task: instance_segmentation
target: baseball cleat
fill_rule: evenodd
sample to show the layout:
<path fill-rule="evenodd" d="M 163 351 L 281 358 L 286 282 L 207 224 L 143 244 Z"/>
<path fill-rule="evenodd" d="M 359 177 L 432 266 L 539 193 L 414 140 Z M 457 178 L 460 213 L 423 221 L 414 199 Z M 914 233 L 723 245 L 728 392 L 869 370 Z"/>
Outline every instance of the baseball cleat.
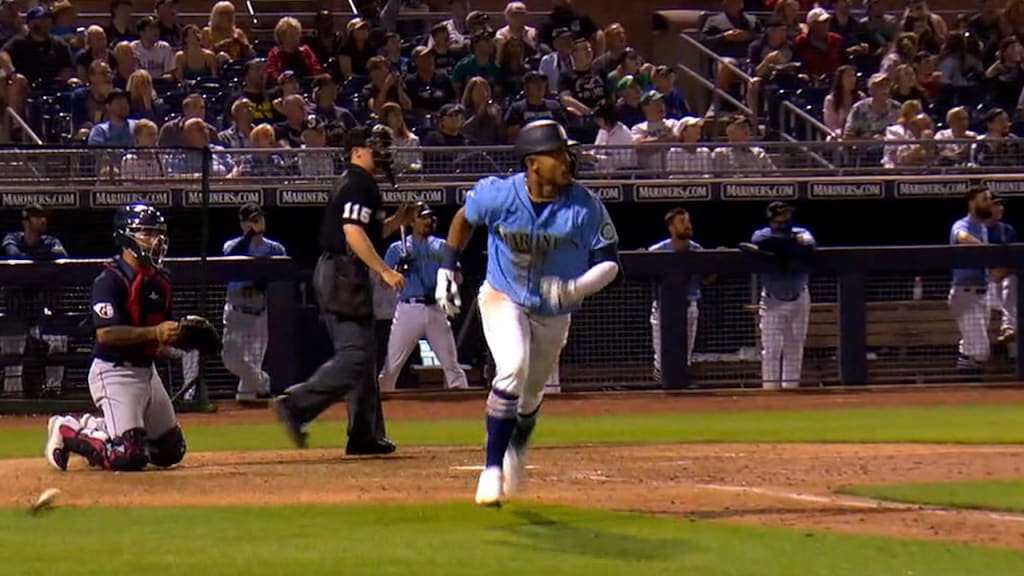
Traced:
<path fill-rule="evenodd" d="M 504 456 L 502 469 L 503 477 L 503 494 L 510 495 L 520 492 L 525 488 L 527 471 L 526 470 L 526 446 L 517 447 L 510 445 L 507 449 Z"/>
<path fill-rule="evenodd" d="M 279 396 L 270 401 L 270 405 L 288 436 L 296 448 L 303 449 L 307 447 L 307 435 L 300 424 L 296 421 L 285 403 L 287 396 Z"/>
<path fill-rule="evenodd" d="M 487 467 L 481 472 L 475 497 L 475 501 L 478 506 L 493 507 L 501 507 L 503 484 L 503 475 L 501 467 Z"/>
<path fill-rule="evenodd" d="M 47 442 L 45 448 L 44 455 L 53 468 L 60 471 L 66 471 L 69 458 L 69 452 L 64 446 L 64 438 L 77 436 L 79 425 L 78 419 L 67 416 L 53 416 L 48 420 Z"/>
<path fill-rule="evenodd" d="M 396 445 L 387 438 L 382 438 L 359 442 L 355 442 L 349 441 L 346 447 L 346 455 L 355 456 L 380 455 L 385 455 L 393 453 L 396 449 Z"/>

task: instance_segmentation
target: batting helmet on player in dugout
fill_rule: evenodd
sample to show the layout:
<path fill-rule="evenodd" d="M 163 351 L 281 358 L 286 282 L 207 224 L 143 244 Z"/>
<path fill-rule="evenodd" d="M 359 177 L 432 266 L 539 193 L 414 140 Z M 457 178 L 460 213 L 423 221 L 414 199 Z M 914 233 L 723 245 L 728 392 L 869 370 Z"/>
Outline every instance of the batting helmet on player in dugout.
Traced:
<path fill-rule="evenodd" d="M 113 225 L 113 234 L 115 242 L 119 247 L 126 249 L 143 265 L 159 267 L 168 248 L 167 229 L 165 220 L 161 213 L 155 208 L 146 204 L 137 203 L 119 207 L 115 213 Z"/>
<path fill-rule="evenodd" d="M 569 153 L 572 175 L 576 175 L 576 159 L 570 148 L 578 143 L 569 138 L 562 125 L 553 120 L 538 120 L 528 124 L 521 129 L 517 136 L 515 144 L 515 152 L 524 166 L 526 158 L 531 155 L 556 151 L 564 149 Z"/>

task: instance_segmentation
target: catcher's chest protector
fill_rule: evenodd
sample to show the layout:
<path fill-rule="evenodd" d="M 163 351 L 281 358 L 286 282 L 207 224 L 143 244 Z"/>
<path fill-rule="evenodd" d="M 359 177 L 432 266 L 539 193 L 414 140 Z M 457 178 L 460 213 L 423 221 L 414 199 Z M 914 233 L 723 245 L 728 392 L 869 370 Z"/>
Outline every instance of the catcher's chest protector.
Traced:
<path fill-rule="evenodd" d="M 125 263 L 118 261 L 107 265 L 123 282 L 127 290 L 127 297 L 124 306 L 132 326 L 154 326 L 169 319 L 171 306 L 171 291 L 169 282 L 165 275 L 156 269 L 144 268 L 137 272 Z M 155 352 L 156 343 L 150 345 L 151 351 L 147 347 L 147 352 Z"/>

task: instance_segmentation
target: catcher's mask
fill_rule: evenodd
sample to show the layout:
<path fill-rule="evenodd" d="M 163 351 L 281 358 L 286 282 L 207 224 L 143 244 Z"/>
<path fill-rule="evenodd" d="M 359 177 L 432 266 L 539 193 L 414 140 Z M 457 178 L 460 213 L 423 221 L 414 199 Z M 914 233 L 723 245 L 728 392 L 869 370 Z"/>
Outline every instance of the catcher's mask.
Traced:
<path fill-rule="evenodd" d="M 169 245 L 166 223 L 160 212 L 154 207 L 144 204 L 130 204 L 117 209 L 114 219 L 114 239 L 118 246 L 129 251 L 143 266 L 160 268 Z"/>

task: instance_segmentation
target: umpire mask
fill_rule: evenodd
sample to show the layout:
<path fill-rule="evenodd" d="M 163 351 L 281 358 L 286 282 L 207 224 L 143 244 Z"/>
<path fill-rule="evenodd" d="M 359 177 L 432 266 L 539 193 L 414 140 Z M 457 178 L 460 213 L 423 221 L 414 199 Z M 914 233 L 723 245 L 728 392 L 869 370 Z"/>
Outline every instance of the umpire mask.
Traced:
<path fill-rule="evenodd" d="M 393 153 L 391 149 L 393 142 L 392 131 L 386 126 L 378 124 L 374 126 L 366 145 L 372 150 L 374 162 L 376 166 L 388 179 L 393 186 L 395 182 L 393 170 Z"/>

